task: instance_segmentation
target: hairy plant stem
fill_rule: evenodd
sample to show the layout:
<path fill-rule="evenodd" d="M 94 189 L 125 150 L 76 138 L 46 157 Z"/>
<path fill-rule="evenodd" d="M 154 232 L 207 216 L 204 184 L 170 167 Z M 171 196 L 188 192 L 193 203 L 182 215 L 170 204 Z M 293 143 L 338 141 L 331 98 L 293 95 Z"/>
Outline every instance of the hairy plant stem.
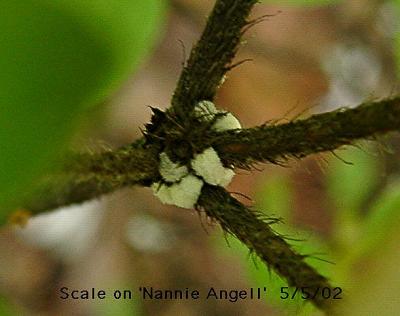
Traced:
<path fill-rule="evenodd" d="M 324 288 L 332 288 L 326 278 L 321 275 L 304 261 L 305 256 L 296 253 L 285 240 L 271 229 L 269 224 L 265 221 L 257 214 L 243 205 L 222 188 L 208 185 L 204 185 L 203 190 L 198 202 L 198 207 L 204 210 L 209 217 L 215 219 L 221 226 L 223 230 L 234 235 L 252 251 L 255 253 L 266 263 L 267 267 L 272 267 L 278 274 L 286 279 L 289 285 L 297 288 L 306 287 L 313 293 Z M 331 308 L 328 300 L 317 294 L 311 301 L 320 309 L 327 310 Z"/>
<path fill-rule="evenodd" d="M 227 132 L 209 137 L 208 142 L 204 147 L 213 146 L 225 162 L 239 167 L 246 166 L 256 162 L 267 162 L 278 163 L 291 157 L 296 158 L 301 158 L 314 153 L 335 150 L 341 146 L 354 143 L 357 139 L 371 139 L 378 135 L 393 131 L 400 131 L 400 96 L 371 102 L 367 102 L 350 109 L 340 109 L 335 111 L 314 115 L 309 118 L 278 125 L 265 125 L 233 132 Z"/>
<path fill-rule="evenodd" d="M 139 146 L 127 146 L 115 151 L 106 151 L 102 153 L 87 153 L 73 156 L 59 173 L 47 177 L 40 182 L 35 190 L 21 205 L 21 207 L 28 210 L 34 214 L 50 210 L 59 207 L 83 202 L 100 196 L 124 187 L 136 185 L 148 185 L 159 179 L 158 167 L 158 160 L 157 156 L 151 148 L 144 149 Z"/>
<path fill-rule="evenodd" d="M 181 122 L 185 122 L 197 102 L 203 100 L 213 100 L 216 93 L 225 73 L 230 69 L 230 65 L 235 55 L 242 36 L 243 27 L 248 24 L 247 18 L 252 8 L 259 1 L 255 0 L 217 0 L 200 39 L 192 50 L 188 61 L 182 72 L 172 99 L 172 110 L 177 118 Z"/>

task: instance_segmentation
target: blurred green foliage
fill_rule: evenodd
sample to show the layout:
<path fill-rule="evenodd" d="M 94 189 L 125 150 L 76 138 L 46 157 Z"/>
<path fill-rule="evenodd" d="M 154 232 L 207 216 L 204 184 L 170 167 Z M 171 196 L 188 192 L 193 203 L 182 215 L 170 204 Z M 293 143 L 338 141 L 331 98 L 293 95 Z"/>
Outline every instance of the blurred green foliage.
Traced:
<path fill-rule="evenodd" d="M 144 315 L 142 312 L 141 305 L 136 292 L 133 289 L 132 285 L 128 286 L 124 286 L 120 284 L 112 289 L 111 288 L 106 291 L 107 295 L 105 299 L 97 302 L 96 315 L 103 316 L 111 316 L 115 315 L 122 316 L 140 316 Z M 113 293 L 117 288 L 123 294 L 124 289 L 129 289 L 132 295 L 130 300 L 127 294 L 125 300 L 123 297 L 124 293 L 119 300 L 113 297 Z"/>
<path fill-rule="evenodd" d="M 399 75 L 400 77 L 400 25 L 398 24 L 396 26 L 397 27 L 396 32 L 394 39 L 394 51 L 395 57 L 397 64 L 397 72 Z M 395 15 L 396 17 L 400 16 L 400 0 L 392 0 L 393 5 L 396 12 L 395 11 Z M 397 24 L 398 22 L 398 20 L 397 19 Z"/>
<path fill-rule="evenodd" d="M 52 168 L 52 164 L 61 157 L 62 151 L 79 123 L 79 119 L 88 108 L 104 100 L 135 68 L 151 47 L 161 26 L 165 5 L 163 0 L 150 0 L 146 1 L 130 0 L 109 1 L 105 0 L 52 0 L 1 0 L 0 5 L 0 154 L 0 224 L 13 207 L 17 207 L 16 200 L 28 192 L 31 185 L 42 173 Z"/>
<path fill-rule="evenodd" d="M 296 6 L 310 7 L 313 6 L 321 6 L 337 4 L 343 0 L 281 0 L 283 1 L 275 0 L 262 0 L 262 2 L 269 4 L 275 4 L 285 6 L 285 5 Z"/>
<path fill-rule="evenodd" d="M 397 234 L 398 228 L 400 225 L 400 180 L 396 179 L 395 181 L 388 184 L 385 189 L 380 195 L 372 204 L 369 214 L 360 226 L 361 234 L 357 253 L 360 255 L 368 255 L 374 252 L 391 239 L 393 235 Z"/>
<path fill-rule="evenodd" d="M 22 313 L 17 312 L 17 309 L 8 302 L 4 297 L 0 296 L 0 316 L 12 316 L 19 315 Z"/>
<path fill-rule="evenodd" d="M 336 212 L 334 219 L 337 238 L 336 242 L 345 247 L 350 246 L 356 241 L 359 236 L 360 223 L 367 212 L 364 208 L 369 198 L 378 184 L 379 168 L 379 162 L 369 148 L 365 146 L 363 150 L 359 149 L 337 151 L 337 155 L 341 158 L 330 161 L 327 177 L 327 192 Z"/>
<path fill-rule="evenodd" d="M 337 210 L 345 212 L 353 212 L 360 213 L 363 205 L 377 184 L 379 169 L 378 161 L 372 151 L 368 152 L 369 148 L 357 150 L 353 150 L 346 148 L 345 150 L 337 151 L 336 153 L 340 159 L 334 159 L 330 161 L 327 174 L 328 190 Z"/>

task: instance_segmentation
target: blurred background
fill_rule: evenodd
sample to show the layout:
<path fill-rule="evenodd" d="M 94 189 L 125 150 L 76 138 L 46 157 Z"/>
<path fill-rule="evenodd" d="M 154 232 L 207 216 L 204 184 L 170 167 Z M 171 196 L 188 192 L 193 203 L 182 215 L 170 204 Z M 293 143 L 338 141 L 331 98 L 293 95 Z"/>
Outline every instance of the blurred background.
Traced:
<path fill-rule="evenodd" d="M 234 238 L 224 235 L 221 229 L 193 211 L 162 205 L 147 188 L 132 187 L 81 205 L 61 209 L 32 218 L 25 228 L 3 228 L 0 232 L 0 315 L 133 315 L 137 316 L 158 315 L 164 316 L 181 315 L 321 315 L 310 305 L 298 300 L 280 300 L 280 286 L 286 286 L 285 282 L 268 269 Z M 285 167 L 266 164 L 253 171 L 239 171 L 228 190 L 246 195 L 252 201 L 235 194 L 245 205 L 251 205 L 268 215 L 282 218 L 285 223 L 274 226 L 275 230 L 292 238 L 291 244 L 302 253 L 311 255 L 308 262 L 329 278 L 332 283 L 344 289 L 343 315 L 398 315 L 400 311 L 400 231 L 400 136 L 394 134 L 379 138 L 377 142 L 362 141 L 332 153 L 318 154 L 299 161 L 290 160 Z M 231 111 L 247 128 L 267 122 L 278 123 L 345 106 L 352 107 L 362 102 L 396 94 L 399 89 L 398 79 L 399 47 L 396 38 L 400 31 L 400 7 L 396 1 L 350 0 L 321 3 L 294 1 L 285 5 L 277 5 L 266 2 L 257 6 L 252 16 L 273 15 L 249 31 L 236 59 L 252 59 L 229 73 L 216 101 L 218 107 Z M 129 143 L 141 136 L 140 129 L 150 118 L 151 112 L 148 106 L 167 108 L 184 61 L 201 32 L 214 1 L 196 0 L 170 0 L 168 4 L 164 21 L 158 30 L 155 43 L 141 61 L 140 65 L 123 86 L 81 123 L 73 145 L 80 150 L 107 147 L 115 148 Z M 206 291 L 209 287 L 235 289 L 266 286 L 269 292 L 266 300 L 244 300 L 239 302 L 194 300 L 180 301 L 108 300 L 59 300 L 59 289 L 64 286 L 76 289 L 136 289 L 140 286 L 175 289 L 188 288 Z"/>

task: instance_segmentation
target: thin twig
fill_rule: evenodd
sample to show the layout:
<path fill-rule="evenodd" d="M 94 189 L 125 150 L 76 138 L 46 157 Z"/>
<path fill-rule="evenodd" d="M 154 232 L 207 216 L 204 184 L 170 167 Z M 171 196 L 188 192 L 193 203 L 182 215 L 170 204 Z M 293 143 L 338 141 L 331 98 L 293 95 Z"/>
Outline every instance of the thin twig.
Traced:
<path fill-rule="evenodd" d="M 308 290 L 314 293 L 320 289 L 326 288 L 333 289 L 327 279 L 321 275 L 304 261 L 305 256 L 296 253 L 286 241 L 272 230 L 269 225 L 256 214 L 231 196 L 227 191 L 220 187 L 204 185 L 198 204 L 199 208 L 204 210 L 207 215 L 215 220 L 220 224 L 224 231 L 233 234 L 253 252 L 254 252 L 265 262 L 268 267 L 272 267 L 279 275 L 285 278 L 290 286 L 297 288 L 307 287 Z M 327 310 L 331 308 L 329 300 L 323 298 L 321 294 L 318 294 L 310 300 L 320 309 Z"/>
<path fill-rule="evenodd" d="M 196 103 L 201 100 L 213 100 L 222 79 L 235 55 L 242 36 L 242 30 L 248 23 L 247 18 L 252 8 L 257 2 L 257 0 L 217 0 L 213 10 L 208 20 L 201 38 L 192 50 L 188 61 L 182 72 L 172 99 L 172 110 L 179 119 L 183 121 L 189 116 Z"/>
<path fill-rule="evenodd" d="M 377 135 L 400 130 L 400 96 L 364 103 L 355 108 L 349 109 L 342 109 L 330 112 L 314 115 L 309 118 L 278 125 L 265 125 L 233 132 L 225 132 L 208 137 L 207 142 L 203 144 L 204 147 L 213 146 L 218 152 L 220 156 L 226 163 L 240 167 L 259 162 L 274 162 L 289 158 L 301 158 L 311 154 L 327 151 L 332 151 L 344 145 L 351 144 L 360 139 L 373 139 Z"/>
<path fill-rule="evenodd" d="M 157 180 L 159 176 L 158 171 L 158 159 L 156 154 L 149 148 L 145 149 L 139 147 L 129 146 L 113 151 L 108 151 L 101 153 L 87 153 L 73 156 L 59 173 L 47 177 L 39 183 L 33 193 L 19 206 L 28 210 L 34 214 L 43 212 L 60 207 L 83 202 L 103 195 L 124 187 L 135 185 L 149 185 Z"/>

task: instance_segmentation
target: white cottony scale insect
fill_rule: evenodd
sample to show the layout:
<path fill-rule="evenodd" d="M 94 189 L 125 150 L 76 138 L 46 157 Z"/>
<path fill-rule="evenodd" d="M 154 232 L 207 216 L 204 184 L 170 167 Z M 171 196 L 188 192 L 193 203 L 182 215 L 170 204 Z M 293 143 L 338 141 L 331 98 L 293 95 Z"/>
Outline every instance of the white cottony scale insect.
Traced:
<path fill-rule="evenodd" d="M 235 174 L 232 169 L 224 167 L 216 151 L 211 146 L 201 153 L 194 156 L 190 163 L 192 169 L 192 173 L 189 172 L 188 166 L 173 162 L 164 151 L 159 156 L 160 160 L 159 171 L 163 179 L 161 182 L 151 184 L 154 194 L 158 197 L 162 203 L 174 205 L 185 208 L 194 208 L 201 193 L 201 189 L 205 182 L 212 185 L 216 185 L 224 187 L 228 185 Z M 213 102 L 204 100 L 200 102 L 195 106 L 194 111 L 197 118 L 205 122 L 209 122 L 216 118 L 211 128 L 216 131 L 221 131 L 237 129 L 241 128 L 240 122 L 229 112 L 217 110 Z"/>
<path fill-rule="evenodd" d="M 200 195 L 202 186 L 203 186 L 204 182 L 195 176 L 190 174 L 186 176 L 180 181 L 169 186 L 165 184 L 155 183 L 152 185 L 153 193 L 159 198 L 162 203 L 175 205 L 179 207 L 193 209 Z"/>
<path fill-rule="evenodd" d="M 232 169 L 224 167 L 216 151 L 211 147 L 209 147 L 201 153 L 195 156 L 191 162 L 191 166 L 198 176 L 200 176 L 208 183 L 213 185 L 217 185 L 225 187 L 230 183 L 235 173 Z"/>
<path fill-rule="evenodd" d="M 230 112 L 226 112 L 225 115 L 222 116 L 213 124 L 212 129 L 218 131 L 222 131 L 236 129 L 240 129 L 241 125 L 237 118 L 232 114 Z"/>
<path fill-rule="evenodd" d="M 151 187 L 155 196 L 159 198 L 162 203 L 167 204 L 173 204 L 173 200 L 171 196 L 170 187 L 167 185 L 160 182 L 156 182 L 151 185 Z"/>
<path fill-rule="evenodd" d="M 185 176 L 188 174 L 188 168 L 185 166 L 180 166 L 179 164 L 172 162 L 168 156 L 165 152 L 162 152 L 159 156 L 160 160 L 159 169 L 159 171 L 164 180 L 168 182 L 176 182 L 180 180 Z"/>
<path fill-rule="evenodd" d="M 224 114 L 219 117 L 211 128 L 217 131 L 222 131 L 236 129 L 240 129 L 241 125 L 237 118 L 231 113 L 226 111 L 219 110 L 218 111 L 213 102 L 204 100 L 197 103 L 194 110 L 196 114 L 196 116 L 205 121 L 209 121 L 213 119 L 216 114 Z"/>

